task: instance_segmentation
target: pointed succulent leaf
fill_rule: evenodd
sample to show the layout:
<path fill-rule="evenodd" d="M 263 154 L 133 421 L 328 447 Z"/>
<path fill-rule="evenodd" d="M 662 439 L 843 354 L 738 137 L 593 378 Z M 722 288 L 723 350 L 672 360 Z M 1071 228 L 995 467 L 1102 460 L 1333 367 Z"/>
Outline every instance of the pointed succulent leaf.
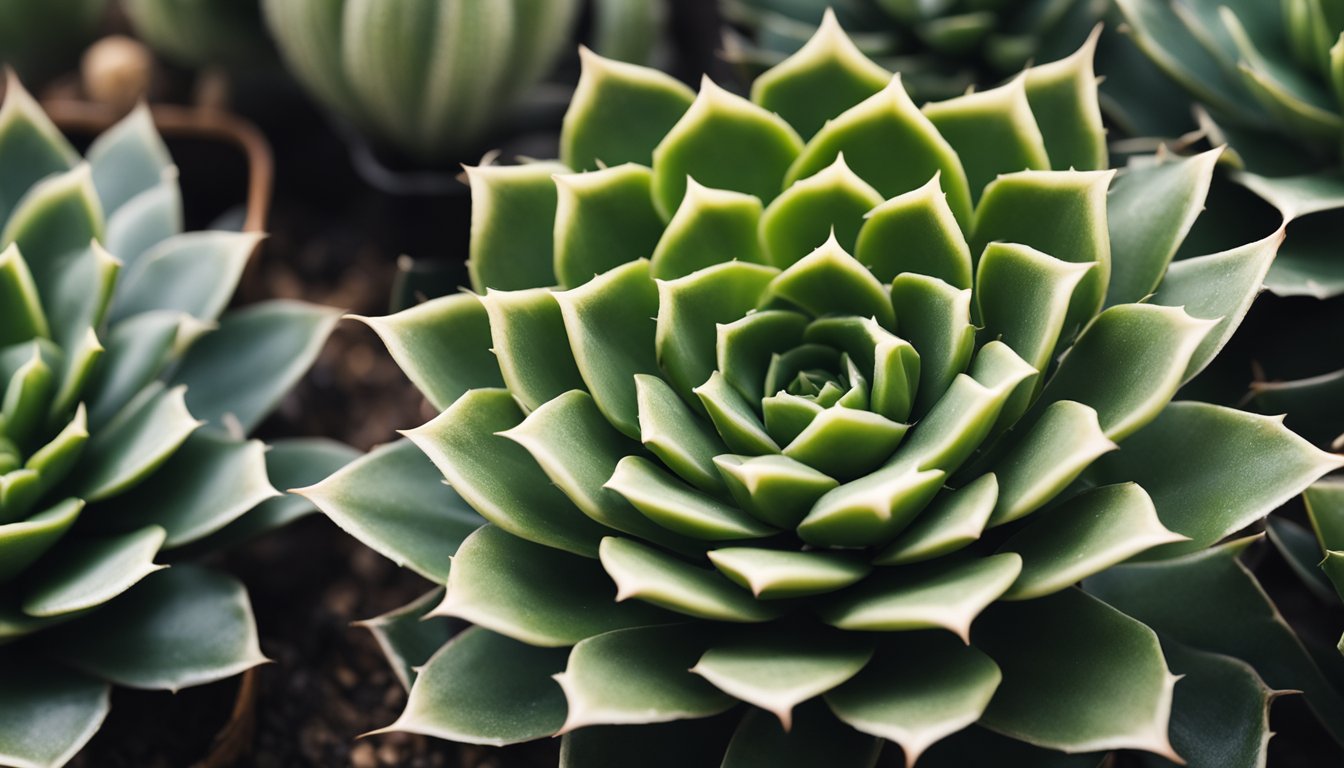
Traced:
<path fill-rule="evenodd" d="M 478 297 L 470 294 L 458 294 L 432 300 L 390 316 L 377 318 L 357 317 L 376 332 L 406 375 L 437 409 L 445 409 L 469 389 L 502 385 L 498 364 L 490 351 L 491 339 L 488 316 Z"/>
<path fill-rule="evenodd" d="M 141 482 L 171 457 L 174 453 L 202 424 L 187 411 L 185 403 L 185 388 L 180 386 L 168 389 L 158 385 L 146 389 L 114 419 L 96 434 L 91 436 L 80 460 L 78 485 L 81 496 L 91 501 L 105 499 L 122 493 Z"/>
<path fill-rule="evenodd" d="M 848 251 L 853 251 L 856 239 L 866 214 L 883 202 L 884 198 L 845 164 L 843 153 L 839 153 L 832 164 L 814 174 L 791 185 L 766 208 L 760 222 L 760 233 L 764 252 L 769 263 L 784 268 L 794 264 L 830 239 Z"/>
<path fill-rule="evenodd" d="M 912 343 L 919 354 L 919 382 L 913 414 L 921 417 L 967 366 L 974 350 L 975 329 L 971 321 L 971 289 L 958 289 L 938 279 L 914 273 L 904 273 L 897 277 L 892 286 L 892 302 L 896 309 L 899 335 Z"/>
<path fill-rule="evenodd" d="M 882 551 L 874 562 L 878 565 L 900 565 L 925 561 L 956 551 L 978 541 L 988 522 L 997 500 L 998 484 L 996 477 L 991 473 L 980 477 L 956 490 L 941 493 L 930 507 L 923 511 L 898 539 Z"/>
<path fill-rule="evenodd" d="M 153 562 L 165 538 L 164 530 L 156 526 L 148 526 L 125 534 L 84 539 L 62 548 L 33 571 L 26 589 L 22 607 L 25 614 L 37 617 L 52 617 L 72 613 L 101 605 L 126 591 L 146 577 L 164 567 Z"/>
<path fill-rule="evenodd" d="M 517 291 L 490 290 L 480 299 L 489 317 L 492 346 L 504 382 L 524 409 L 532 411 L 553 398 L 573 389 L 582 389 L 583 383 L 569 346 L 560 309 L 552 291 L 546 288 L 533 288 Z"/>
<path fill-rule="evenodd" d="M 565 165 L 580 170 L 592 170 L 602 166 L 610 167 L 629 162 L 650 166 L 654 149 L 691 105 L 695 97 L 692 91 L 675 79 L 657 70 L 607 59 L 581 47 L 582 74 L 564 121 L 561 137 L 561 158 Z"/>
<path fill-rule="evenodd" d="M 859 559 L 842 553 L 818 551 L 793 551 L 744 547 L 729 547 L 708 551 L 708 557 L 717 569 L 730 579 L 751 591 L 757 598 L 768 599 L 799 597 L 835 591 L 859 582 L 871 572 L 871 567 Z"/>
<path fill-rule="evenodd" d="M 1230 768 L 1259 768 L 1268 764 L 1268 747 L 1271 736 L 1269 717 L 1271 703 L 1278 693 L 1270 690 L 1251 666 L 1230 656 L 1199 651 L 1168 640 L 1162 644 L 1173 673 L 1182 677 L 1175 691 L 1171 721 L 1172 745 L 1191 768 L 1223 766 Z"/>
<path fill-rule="evenodd" d="M 1180 557 L 1116 567 L 1088 579 L 1084 586 L 1087 591 L 1181 644 L 1199 650 L 1234 657 L 1251 665 L 1269 686 L 1277 690 L 1300 690 L 1327 730 L 1338 741 L 1344 734 L 1344 698 L 1330 683 L 1254 577 L 1237 559 L 1253 539 L 1241 539 Z"/>
<path fill-rule="evenodd" d="M 111 128 L 97 137 L 89 147 L 87 154 L 92 173 L 92 179 L 104 209 L 110 216 L 137 195 L 158 185 L 162 179 L 164 171 L 173 165 L 167 148 L 154 126 L 153 118 L 147 105 L 141 104 Z"/>
<path fill-rule="evenodd" d="M 568 288 L 581 286 L 597 275 L 638 259 L 646 259 L 653 255 L 663 230 L 663 222 L 650 203 L 650 193 L 654 175 L 647 167 L 629 163 L 583 173 L 555 175 L 558 198 L 554 226 L 554 261 L 556 278 L 561 286 Z"/>
<path fill-rule="evenodd" d="M 1034 512 L 1072 483 L 1097 458 L 1117 448 L 1116 444 L 1106 437 L 1101 429 L 1095 409 L 1072 401 L 1059 401 L 1046 408 L 1039 420 L 1032 424 L 1005 453 L 995 467 L 999 488 L 998 496 L 989 523 L 991 527 L 1014 521 Z"/>
<path fill-rule="evenodd" d="M 617 585 L 617 601 L 635 598 L 672 611 L 699 618 L 729 622 L 761 622 L 774 618 L 776 610 L 753 600 L 750 593 L 738 587 L 722 576 L 630 539 L 609 537 L 602 541 L 600 557 L 603 565 Z"/>
<path fill-rule="evenodd" d="M 1107 216 L 1111 239 L 1112 269 L 1106 295 L 1106 306 L 1139 301 L 1165 283 L 1163 278 L 1168 266 L 1204 207 L 1216 163 L 1223 152 L 1221 147 L 1189 158 L 1160 158 L 1157 163 L 1141 167 L 1131 167 L 1116 176 L 1107 199 Z"/>
<path fill-rule="evenodd" d="M 228 678 L 266 661 L 259 648 L 252 609 L 243 585 L 229 577 L 188 565 L 178 565 L 148 577 L 129 592 L 77 623 L 61 628 L 53 638 L 53 654 L 75 667 L 127 687 L 174 690 Z"/>
<path fill-rule="evenodd" d="M 939 469 L 920 470 L 902 464 L 887 467 L 834 488 L 821 497 L 797 528 L 798 535 L 806 542 L 820 546 L 861 546 L 874 542 L 888 542 L 907 527 L 940 490 L 947 474 Z"/>
<path fill-rule="evenodd" d="M 1073 168 L 1083 172 L 1107 168 L 1107 151 L 1093 63 L 1096 47 L 1101 31 L 1099 26 L 1075 53 L 1059 61 L 1028 68 L 1025 75 L 1027 93 L 1033 113 L 1037 117 L 1053 169 Z"/>
<path fill-rule="evenodd" d="M 472 215 L 468 269 L 473 289 L 482 294 L 488 288 L 496 290 L 517 290 L 549 286 L 557 283 L 553 265 L 554 223 L 557 207 L 557 187 L 553 176 L 570 172 L 567 167 L 559 163 L 538 162 L 514 166 L 479 165 L 466 167 L 466 172 L 471 191 Z"/>
<path fill-rule="evenodd" d="M 610 270 L 577 288 L 555 294 L 579 371 L 597 406 L 614 427 L 633 439 L 639 437 L 637 394 L 633 375 L 642 373 L 656 374 L 658 370 L 655 354 L 656 326 L 654 320 L 658 313 L 658 288 L 650 276 L 648 261 L 638 260 Z"/>
<path fill-rule="evenodd" d="M 106 682 L 50 662 L 26 658 L 15 658 L 0 668 L 0 675 L 7 683 L 0 690 L 0 761 L 22 768 L 44 768 L 63 765 L 71 760 L 95 734 L 109 710 L 110 685 Z"/>
<path fill-rule="evenodd" d="M 1176 677 L 1170 673 L 1156 635 L 1151 628 L 1074 588 L 1037 600 L 1000 606 L 982 618 L 975 635 L 975 644 L 997 662 L 1004 678 L 981 721 L 986 727 L 1030 744 L 1070 752 L 1086 752 L 1120 748 L 1146 751 L 1180 761 L 1169 741 L 1168 726 Z M 1123 690 L 1125 695 L 1106 694 Z"/>
<path fill-rule="evenodd" d="M 778 114 L 797 130 L 805 140 L 810 138 L 830 120 L 884 88 L 891 79 L 891 74 L 868 58 L 842 29 L 833 11 L 827 8 L 815 33 L 797 52 L 756 78 L 752 84 L 752 100 L 766 109 Z"/>
<path fill-rule="evenodd" d="M 121 280 L 110 310 L 110 320 L 114 323 L 142 312 L 158 310 L 173 310 L 184 312 L 204 321 L 212 321 L 219 317 L 233 293 L 248 259 L 262 238 L 253 233 L 213 232 L 193 232 L 165 241 L 141 257 Z"/>
<path fill-rule="evenodd" d="M 1153 547 L 1187 539 L 1162 527 L 1152 501 L 1142 487 L 1134 483 L 1096 487 L 1079 494 L 1055 508 L 1034 517 L 1029 524 L 1006 541 L 1000 551 L 1016 552 L 1023 560 L 1022 572 L 1012 587 L 1004 596 L 1005 600 L 1035 599 L 1065 589 L 1081 580 Z"/>
<path fill-rule="evenodd" d="M 15 76 L 7 77 L 5 102 L 0 107 L 0 221 L 7 220 L 22 196 L 40 180 L 54 173 L 64 172 L 75 166 L 79 159 L 77 153 Z"/>
<path fill-rule="evenodd" d="M 0 253 L 0 348 L 35 338 L 49 338 L 51 333 L 41 303 L 37 288 L 25 261 L 20 256 L 17 244 L 11 244 Z"/>
<path fill-rule="evenodd" d="M 856 588 L 842 595 L 821 610 L 823 619 L 834 626 L 851 630 L 888 632 L 939 628 L 947 630 L 969 643 L 972 621 L 1009 589 L 1021 570 L 1023 560 L 1014 553 L 1002 553 L 978 559 L 923 565 L 904 566 L 898 569 L 885 568 Z"/>
<path fill-rule="evenodd" d="M 1051 162 L 1027 93 L 1027 75 L 1019 75 L 1003 86 L 967 94 L 950 100 L 928 104 L 922 110 L 960 158 L 965 170 L 973 200 L 978 200 L 986 186 L 1000 174 L 1026 170 L 1050 170 Z"/>
<path fill-rule="evenodd" d="M 71 529 L 85 506 L 80 499 L 71 498 L 57 503 L 23 520 L 0 525 L 0 583 L 7 582 L 19 574 L 54 546 Z"/>
<path fill-rule="evenodd" d="M 714 494 L 724 490 L 724 483 L 713 460 L 726 451 L 719 439 L 678 396 L 667 383 L 657 377 L 641 374 L 636 376 L 639 404 L 639 414 L 642 442 L 653 454 L 682 479 L 704 492 Z"/>
<path fill-rule="evenodd" d="M 519 641 L 542 647 L 564 647 L 608 631 L 671 619 L 640 603 L 614 603 L 614 586 L 597 562 L 522 540 L 488 524 L 466 538 L 453 557 L 444 599 L 432 614 L 457 617 Z"/>
<path fill-rule="evenodd" d="M 734 700 L 691 672 L 696 660 L 705 649 L 706 642 L 695 625 L 669 625 L 615 630 L 586 639 L 573 647 L 564 672 L 556 675 L 568 705 L 568 714 L 560 732 L 566 732 L 592 725 L 615 724 L 644 724 L 710 716 L 730 709 Z"/>
<path fill-rule="evenodd" d="M 505 745 L 553 735 L 565 720 L 565 696 L 552 677 L 565 667 L 566 650 L 533 647 L 480 628 L 469 628 L 447 643 L 420 669 L 403 714 L 383 731 L 416 733 L 473 744 Z"/>
<path fill-rule="evenodd" d="M 158 184 L 137 194 L 108 215 L 105 236 L 102 241 L 109 252 L 114 254 L 128 268 L 134 268 L 143 256 L 161 243 L 184 230 L 184 217 L 182 195 L 176 167 L 172 166 L 163 171 Z"/>
<path fill-rule="evenodd" d="M 400 440 L 379 447 L 350 463 L 320 482 L 298 491 L 340 526 L 381 554 L 435 582 L 443 583 L 448 577 L 450 556 L 467 536 L 484 522 L 455 492 L 444 484 L 442 475 L 424 454 L 408 440 Z"/>
<path fill-rule="evenodd" d="M 713 460 L 734 500 L 744 509 L 768 524 L 784 529 L 795 527 L 806 515 L 816 501 L 827 492 L 838 485 L 838 481 L 801 462 L 783 455 L 743 456 L 725 453 L 715 456 Z"/>
<path fill-rule="evenodd" d="M 1282 426 L 1282 420 L 1203 403 L 1179 402 L 1167 406 L 1154 422 L 1125 440 L 1122 450 L 1102 460 L 1089 478 L 1097 482 L 1135 481 L 1150 494 L 1162 525 L 1191 541 L 1168 545 L 1152 553 L 1163 557 L 1205 548 L 1253 523 L 1299 493 L 1324 474 L 1344 464 L 1344 459 L 1321 451 Z"/>
<path fill-rule="evenodd" d="M 1058 259 L 1025 245 L 995 242 L 988 245 L 980 258 L 977 273 L 977 309 L 986 335 L 1004 342 L 1037 371 L 1047 371 L 1061 337 L 1073 293 L 1094 266 Z"/>
<path fill-rule="evenodd" d="M 965 170 L 953 149 L 932 124 L 915 106 L 896 74 L 883 89 L 849 109 L 828 123 L 812 137 L 789 169 L 783 184 L 790 186 L 832 164 L 842 152 L 849 167 L 887 199 L 916 189 L 936 174 L 941 174 L 943 188 L 948 196 L 948 203 L 957 220 L 965 227 L 970 222 L 971 198 Z M 892 164 L 889 159 L 894 154 L 910 161 Z"/>
<path fill-rule="evenodd" d="M 856 240 L 854 255 L 885 285 L 906 271 L 939 279 L 958 289 L 971 288 L 971 252 L 941 185 L 941 170 L 922 186 L 888 199 L 868 212 Z"/>
<path fill-rule="evenodd" d="M 452 638 L 454 631 L 453 620 L 443 617 L 429 616 L 430 612 L 442 601 L 444 590 L 440 586 L 406 605 L 374 618 L 356 623 L 370 631 L 403 687 L 409 691 L 421 668 L 428 662 L 429 658 Z"/>
<path fill-rule="evenodd" d="M 667 280 L 683 277 L 701 269 L 734 260 L 753 263 L 766 263 L 758 233 L 763 207 L 760 199 L 752 195 L 736 191 L 709 188 L 690 177 L 684 197 L 661 235 L 651 260 L 652 273 L 655 278 Z"/>
<path fill-rule="evenodd" d="M 906 766 L 914 765 L 928 747 L 978 720 L 988 705 L 1001 680 L 1001 674 L 992 660 L 980 651 L 945 635 L 934 633 L 907 633 L 883 641 L 882 653 L 851 680 L 826 695 L 826 702 L 839 718 L 860 731 L 895 742 L 904 752 Z"/>
<path fill-rule="evenodd" d="M 657 145 L 653 153 L 653 203 L 664 219 L 669 219 L 680 204 L 690 177 L 706 186 L 752 194 L 768 205 L 781 191 L 781 180 L 802 149 L 802 141 L 795 130 L 779 116 L 725 90 L 706 77 L 693 103 Z"/>

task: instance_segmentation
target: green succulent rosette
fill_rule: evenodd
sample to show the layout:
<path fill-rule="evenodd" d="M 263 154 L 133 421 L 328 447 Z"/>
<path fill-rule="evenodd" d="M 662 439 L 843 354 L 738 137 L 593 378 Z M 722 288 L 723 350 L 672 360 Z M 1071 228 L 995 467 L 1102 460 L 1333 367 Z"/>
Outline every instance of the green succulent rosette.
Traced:
<path fill-rule="evenodd" d="M 262 0 L 264 19 L 291 73 L 327 108 L 356 125 L 360 130 L 422 162 L 440 162 L 473 149 L 552 68 L 560 53 L 568 46 L 581 4 L 578 0 L 446 0 L 378 0 Z"/>
<path fill-rule="evenodd" d="M 264 661 L 245 588 L 229 576 L 178 561 L 186 547 L 199 551 L 305 513 L 303 500 L 279 498 L 276 488 L 308 483 L 349 459 L 343 449 L 302 440 L 268 446 L 246 437 L 311 363 L 337 318 L 335 311 L 294 302 L 261 303 L 230 312 L 225 309 L 259 235 L 218 231 L 182 233 L 182 200 L 174 166 L 143 107 L 96 139 L 83 160 L 13 78 L 0 111 L 0 432 L 0 765 L 61 766 L 94 734 L 108 710 L 110 685 L 173 690 L 226 678 Z"/>
<path fill-rule="evenodd" d="M 1267 417 L 1172 397 L 1219 352 L 1254 299 L 1281 237 L 1276 235 L 1222 252 L 1171 261 L 1203 207 L 1217 155 L 1149 158 L 1117 173 L 1108 166 L 1090 50 L 1027 70 L 1004 86 L 916 108 L 903 87 L 833 25 L 756 81 L 747 100 L 705 81 L 697 95 L 661 73 L 588 55 L 555 162 L 473 168 L 472 290 L 368 322 L 441 415 L 303 492 L 369 546 L 444 586 L 370 624 L 411 693 L 395 729 L 477 744 L 508 744 L 561 735 L 561 765 L 871 766 L 889 742 L 923 765 L 1098 765 L 1114 749 L 1203 766 L 1262 765 L 1273 689 L 1299 689 L 1337 738 L 1344 739 L 1344 706 L 1236 558 L 1254 539 L 1225 541 L 1341 463 Z M 1254 597 L 1236 610 L 1166 612 L 1168 594 L 1132 585 L 1171 577 L 1196 607 Z M 1283 656 L 1241 645 L 1246 616 L 1264 617 L 1255 627 Z M 455 638 L 445 616 L 476 624 Z M 1213 566 L 1221 581 L 1185 576 Z"/>

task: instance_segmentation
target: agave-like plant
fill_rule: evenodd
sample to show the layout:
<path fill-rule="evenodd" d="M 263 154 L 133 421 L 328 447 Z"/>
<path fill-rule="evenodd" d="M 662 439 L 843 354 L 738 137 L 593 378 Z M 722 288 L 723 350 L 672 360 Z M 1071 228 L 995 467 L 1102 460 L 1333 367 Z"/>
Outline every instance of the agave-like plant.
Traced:
<path fill-rule="evenodd" d="M 345 453 L 325 443 L 292 442 L 273 447 L 245 438 L 311 363 L 337 318 L 333 310 L 292 302 L 272 302 L 224 311 L 259 235 L 218 231 L 184 233 L 176 169 L 143 106 L 95 140 L 83 160 L 13 78 L 0 111 L 0 633 L 0 765 L 28 767 L 62 765 L 96 732 L 108 709 L 110 685 L 173 690 L 230 677 L 263 661 L 246 590 L 232 577 L 176 561 L 184 547 L 202 550 L 304 513 L 302 500 L 278 498 L 274 483 L 287 487 L 339 467 Z"/>
<path fill-rule="evenodd" d="M 1217 354 L 1255 297 L 1280 239 L 1278 234 L 1223 252 L 1171 262 L 1203 204 L 1218 153 L 1156 158 L 1109 172 L 1090 49 L 1023 72 L 1004 86 L 915 108 L 900 79 L 871 62 L 829 17 L 809 44 L 755 81 L 748 100 L 705 80 L 697 95 L 662 73 L 589 56 L 563 129 L 561 162 L 469 168 L 474 207 L 470 291 L 368 322 L 441 415 L 303 492 L 344 528 L 445 587 L 370 623 L 411 692 L 395 729 L 477 744 L 508 744 L 562 734 L 562 765 L 873 765 L 886 741 L 932 765 L 1096 765 L 1115 749 L 1203 765 L 1263 765 L 1270 688 L 1297 688 L 1344 742 L 1344 700 L 1316 683 L 1322 673 L 1271 619 L 1253 628 L 1280 641 L 1277 658 L 1239 644 L 1249 608 L 1217 613 L 1210 607 L 1258 587 L 1235 561 L 1252 538 L 1221 544 L 1340 463 L 1270 418 L 1172 397 Z M 1210 561 L 1237 573 L 1220 582 L 1183 580 L 1184 609 L 1159 616 L 1170 595 L 1130 588 L 1143 577 Z M 477 625 L 454 637 L 424 616 L 455 616 Z"/>
<path fill-rule="evenodd" d="M 262 0 L 266 23 L 292 73 L 319 101 L 372 136 L 423 162 L 443 161 L 473 148 L 553 66 L 557 57 L 569 43 L 581 0 L 450 0 L 427 2 L 420 0 Z"/>

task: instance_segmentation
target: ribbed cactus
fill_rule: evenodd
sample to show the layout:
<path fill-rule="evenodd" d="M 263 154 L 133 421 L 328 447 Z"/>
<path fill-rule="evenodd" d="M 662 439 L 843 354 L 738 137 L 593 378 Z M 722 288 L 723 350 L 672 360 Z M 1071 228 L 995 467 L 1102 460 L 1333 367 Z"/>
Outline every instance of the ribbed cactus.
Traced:
<path fill-rule="evenodd" d="M 876 66 L 829 18 L 808 45 L 754 82 L 749 100 L 705 80 L 697 95 L 661 73 L 589 56 L 562 135 L 562 162 L 473 168 L 472 290 L 369 322 L 441 416 L 305 492 L 330 516 L 373 547 L 447 587 L 372 624 L 411 691 L 396 729 L 478 744 L 508 744 L 562 734 L 561 765 L 873 765 L 885 741 L 929 765 L 1070 764 L 1095 765 L 1105 751 L 1130 748 L 1210 766 L 1230 753 L 1247 764 L 1263 758 L 1267 689 L 1219 636 L 1170 641 L 1135 616 L 1156 613 L 1159 594 L 1123 595 L 1131 570 L 1233 558 L 1249 539 L 1211 549 L 1341 463 L 1267 418 L 1198 402 L 1169 402 L 1230 337 L 1259 288 L 1280 237 L 1171 263 L 1203 205 L 1217 152 L 1108 171 L 1090 50 L 1028 70 L 1002 87 L 916 108 L 897 77 Z M 1314 689 L 1308 700 L 1344 739 L 1344 702 Z M 449 641 L 424 615 L 461 617 L 478 625 Z M 1212 724 L 1203 717 L 1209 700 L 1232 701 L 1237 711 Z M 1198 600 L 1222 600 L 1223 586 L 1189 582 Z M 1300 688 L 1305 682 L 1276 670 L 1271 685 Z M 1225 729 L 1256 736 L 1229 746 Z"/>
<path fill-rule="evenodd" d="M 263 0 L 263 11 L 269 28 L 292 72 L 320 102 L 374 137 L 424 162 L 445 161 L 473 148 L 552 67 L 559 53 L 569 45 L 580 0 Z"/>
<path fill-rule="evenodd" d="M 174 561 L 184 545 L 207 550 L 213 541 L 288 520 L 305 509 L 275 491 L 339 466 L 346 455 L 324 444 L 290 443 L 273 448 L 245 438 L 310 364 L 337 318 L 334 311 L 286 301 L 224 311 L 259 235 L 230 232 L 184 232 L 176 170 L 143 107 L 98 138 L 82 160 L 13 78 L 0 111 L 0 530 L 0 765 L 58 767 L 94 735 L 107 711 L 110 685 L 175 690 L 232 676 L 263 661 L 244 585 L 222 574 Z"/>

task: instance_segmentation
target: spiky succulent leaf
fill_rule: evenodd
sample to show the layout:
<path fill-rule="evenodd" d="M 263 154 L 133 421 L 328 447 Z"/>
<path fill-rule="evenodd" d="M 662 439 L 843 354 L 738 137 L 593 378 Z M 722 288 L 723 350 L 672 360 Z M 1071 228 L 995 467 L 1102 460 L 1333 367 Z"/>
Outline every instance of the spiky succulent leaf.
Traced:
<path fill-rule="evenodd" d="M 409 434 L 466 502 L 491 523 L 469 536 L 454 555 L 439 613 L 481 624 L 448 644 L 421 671 L 398 729 L 489 745 L 565 734 L 564 759 L 624 754 L 652 724 L 729 717 L 738 724 L 723 750 L 726 765 L 807 763 L 825 743 L 829 765 L 870 766 L 883 739 L 898 743 L 909 761 L 975 722 L 1006 736 L 1004 753 L 1036 766 L 1072 754 L 1131 748 L 1178 760 L 1170 740 L 1176 681 L 1154 628 L 1074 586 L 1137 556 L 1205 550 L 1338 464 L 1275 422 L 1212 405 L 1170 402 L 1179 387 L 1208 363 L 1244 315 L 1278 243 L 1277 237 L 1168 268 L 1204 202 L 1215 155 L 1107 171 L 1090 50 L 1028 71 L 1002 91 L 968 95 L 916 109 L 898 77 L 881 83 L 834 25 L 761 80 L 748 101 L 706 82 L 692 101 L 657 74 L 585 55 L 585 75 L 561 141 L 577 173 L 556 174 L 554 198 L 532 166 L 473 171 L 473 196 L 491 205 L 475 219 L 472 289 L 374 322 L 400 363 L 444 413 Z M 408 511 L 333 498 L 318 504 L 390 556 L 413 563 L 423 542 L 384 536 Z M 1265 703 L 1260 688 L 1239 684 L 1236 705 Z M 991 748 L 976 734 L 951 738 L 968 749 Z M 818 87 L 845 94 L 845 102 L 810 99 Z M 1201 733 L 1181 746 L 1197 751 L 1212 741 Z"/>
<path fill-rule="evenodd" d="M 16 80 L 11 80 L 0 114 L 0 233 L 0 544 L 0 666 L 43 671 L 46 682 L 26 684 L 7 672 L 0 760 L 12 765 L 62 765 L 93 734 L 106 711 L 107 683 L 174 690 L 232 676 L 263 661 L 246 591 L 232 579 L 181 564 L 164 571 L 162 552 L 191 545 L 199 553 L 228 528 L 234 538 L 304 514 L 303 504 L 277 506 L 264 443 L 245 438 L 311 364 L 337 317 L 332 310 L 294 303 L 264 304 L 234 312 L 224 311 L 259 236 L 234 232 L 183 233 L 175 168 L 144 107 L 97 138 L 82 161 Z M 329 472 L 340 462 L 304 453 Z"/>

